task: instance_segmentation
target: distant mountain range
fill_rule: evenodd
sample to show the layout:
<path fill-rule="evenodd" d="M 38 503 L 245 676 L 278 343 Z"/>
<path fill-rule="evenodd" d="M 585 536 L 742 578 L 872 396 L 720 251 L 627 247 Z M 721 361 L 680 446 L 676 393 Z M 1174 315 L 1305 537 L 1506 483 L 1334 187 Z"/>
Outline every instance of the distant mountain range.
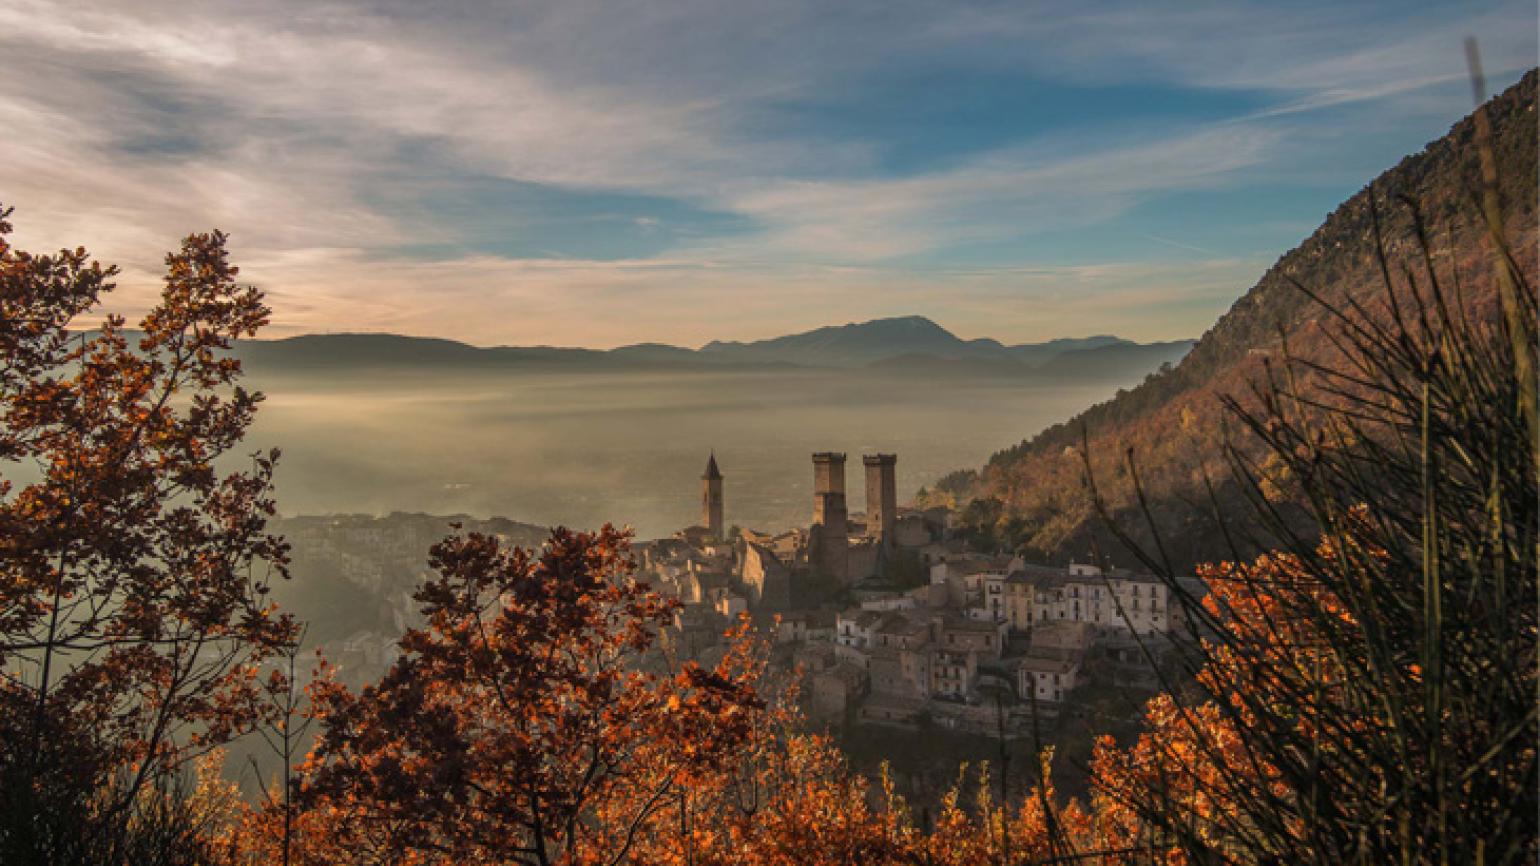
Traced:
<path fill-rule="evenodd" d="M 1108 335 L 1053 340 L 1047 343 L 1008 346 L 990 338 L 963 340 L 926 317 L 910 316 L 818 328 L 812 331 L 748 343 L 714 341 L 699 349 L 699 356 L 759 362 L 789 362 L 807 365 L 853 368 L 868 366 L 897 358 L 918 356 L 951 361 L 998 361 L 1018 363 L 1030 367 L 1040 366 L 1064 352 L 1089 350 L 1114 345 L 1134 345 L 1127 340 Z"/>
<path fill-rule="evenodd" d="M 819 328 L 811 331 L 748 343 L 714 341 L 697 350 L 656 343 L 637 344 L 609 350 L 548 347 L 477 347 L 451 340 L 384 334 L 326 334 L 239 343 L 237 353 L 255 372 L 300 373 L 367 367 L 411 368 L 425 370 L 592 370 L 798 367 L 863 371 L 875 375 L 980 375 L 1083 379 L 1136 378 L 1165 364 L 1178 362 L 1194 344 L 1189 340 L 1143 344 L 1108 335 L 1053 340 L 1045 343 L 1009 345 L 990 339 L 963 340 L 926 317 L 908 316 Z"/>

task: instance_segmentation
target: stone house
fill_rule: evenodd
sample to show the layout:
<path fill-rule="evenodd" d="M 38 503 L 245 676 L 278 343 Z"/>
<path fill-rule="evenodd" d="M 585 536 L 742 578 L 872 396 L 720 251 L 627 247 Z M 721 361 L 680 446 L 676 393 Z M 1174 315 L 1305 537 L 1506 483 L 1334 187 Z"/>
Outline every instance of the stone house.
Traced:
<path fill-rule="evenodd" d="M 936 645 L 940 649 L 951 652 L 972 652 L 988 658 L 997 659 L 1003 655 L 1007 641 L 1008 625 L 1004 622 L 977 620 L 965 616 L 942 614 L 932 617 L 932 629 Z"/>
<path fill-rule="evenodd" d="M 814 717 L 825 719 L 842 717 L 854 703 L 864 695 L 867 687 L 867 672 L 857 666 L 841 663 L 813 675 L 809 689 L 809 710 Z"/>
<path fill-rule="evenodd" d="M 977 654 L 969 652 L 952 652 L 938 649 L 932 651 L 930 667 L 932 676 L 930 690 L 932 695 L 953 696 L 963 696 L 968 694 L 974 686 L 978 674 Z"/>
<path fill-rule="evenodd" d="M 1028 654 L 1017 661 L 1018 681 L 1018 696 L 1025 702 L 1033 697 L 1040 702 L 1058 703 L 1075 687 L 1081 664 L 1079 654 L 1057 653 L 1053 655 Z"/>

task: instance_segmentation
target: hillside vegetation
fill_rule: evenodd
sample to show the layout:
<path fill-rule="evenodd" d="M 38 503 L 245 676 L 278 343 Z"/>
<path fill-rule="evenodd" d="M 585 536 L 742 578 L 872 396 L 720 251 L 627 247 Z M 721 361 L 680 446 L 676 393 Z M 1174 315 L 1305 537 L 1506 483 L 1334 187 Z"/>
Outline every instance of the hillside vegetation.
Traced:
<path fill-rule="evenodd" d="M 1337 358 L 1323 310 L 1310 293 L 1335 306 L 1363 305 L 1366 316 L 1390 315 L 1375 241 L 1377 217 L 1400 305 L 1412 310 L 1411 281 L 1424 288 L 1429 264 L 1460 293 L 1462 310 L 1472 320 L 1492 320 L 1499 311 L 1490 248 L 1476 203 L 1479 178 L 1474 115 L 1461 120 L 1444 136 L 1389 170 L 1337 208 L 1314 234 L 1279 259 L 1212 327 L 1180 363 L 1123 393 L 992 457 L 983 470 L 954 473 L 921 497 L 961 505 L 975 535 L 1049 561 L 1084 557 L 1096 550 L 1116 561 L 1128 561 L 1128 551 L 1097 531 L 1084 485 L 1086 465 L 1079 452 L 1087 444 L 1093 475 L 1116 517 L 1133 519 L 1135 502 L 1130 456 L 1173 560 L 1186 564 L 1233 555 L 1217 526 L 1204 474 L 1215 481 L 1221 504 L 1237 493 L 1225 486 L 1224 443 L 1232 442 L 1244 453 L 1259 453 L 1254 444 L 1227 432 L 1221 399 L 1231 395 L 1243 405 L 1256 402 L 1251 387 L 1277 368 L 1283 352 L 1329 365 Z M 1522 274 L 1535 283 L 1536 71 L 1487 103 L 1506 235 Z M 1414 246 L 1413 204 L 1425 221 L 1433 256 L 1425 262 Z M 1122 519 L 1145 541 L 1154 534 L 1142 520 Z"/>

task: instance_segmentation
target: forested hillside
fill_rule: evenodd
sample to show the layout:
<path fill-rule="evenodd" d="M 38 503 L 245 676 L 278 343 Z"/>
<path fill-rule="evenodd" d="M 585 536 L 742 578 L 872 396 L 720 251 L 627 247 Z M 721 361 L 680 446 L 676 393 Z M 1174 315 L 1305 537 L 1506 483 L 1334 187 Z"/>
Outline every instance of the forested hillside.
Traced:
<path fill-rule="evenodd" d="M 1181 363 L 1126 392 L 993 457 L 980 472 L 962 471 L 942 480 L 922 497 L 966 505 L 965 518 L 979 536 L 1050 561 L 1089 555 L 1095 547 L 1116 562 L 1129 555 L 1108 537 L 1098 536 L 1084 484 L 1085 464 L 1079 453 L 1084 435 L 1098 487 L 1120 518 L 1133 518 L 1135 500 L 1127 463 L 1131 455 L 1170 555 L 1181 564 L 1230 557 L 1203 482 L 1204 472 L 1219 482 L 1227 475 L 1222 444 L 1231 440 L 1221 403 L 1225 394 L 1247 403 L 1251 384 L 1268 375 L 1269 361 L 1285 350 L 1298 357 L 1330 363 L 1334 359 L 1327 313 L 1301 286 L 1335 306 L 1363 305 L 1368 315 L 1388 315 L 1384 278 L 1375 251 L 1375 218 L 1377 213 L 1398 300 L 1410 311 L 1414 296 L 1401 262 L 1417 261 L 1411 203 L 1423 214 L 1434 255 L 1431 262 L 1446 286 L 1457 286 L 1462 309 L 1473 319 L 1495 317 L 1498 306 L 1487 237 L 1476 203 L 1479 175 L 1474 114 L 1457 123 L 1447 135 L 1396 165 L 1337 208 L 1314 234 L 1278 260 L 1201 339 Z M 1487 103 L 1507 240 L 1531 285 L 1536 275 L 1536 71 Z M 1409 276 L 1426 297 L 1426 264 Z M 1146 539 L 1151 535 L 1143 520 L 1120 520 Z M 1220 502 L 1237 492 L 1220 483 Z"/>

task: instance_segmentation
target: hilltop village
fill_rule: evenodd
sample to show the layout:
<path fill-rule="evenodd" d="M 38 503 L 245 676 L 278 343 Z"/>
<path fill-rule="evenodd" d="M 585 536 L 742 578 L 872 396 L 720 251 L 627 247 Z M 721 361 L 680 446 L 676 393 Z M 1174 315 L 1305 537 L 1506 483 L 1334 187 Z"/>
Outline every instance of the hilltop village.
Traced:
<path fill-rule="evenodd" d="M 814 486 L 811 525 L 772 534 L 727 525 L 723 473 L 713 453 L 701 478 L 702 523 L 636 546 L 643 579 L 684 603 L 665 639 L 675 655 L 709 662 L 720 653 L 722 632 L 745 613 L 774 634 L 776 664 L 803 673 L 803 701 L 813 718 L 828 722 L 1025 736 L 1039 720 L 1053 721 L 1077 691 L 1099 686 L 1154 687 L 1156 662 L 1168 647 L 1181 610 L 1169 604 L 1167 584 L 1151 575 L 1073 563 L 1061 568 L 1027 564 L 1019 558 L 972 551 L 953 530 L 948 509 L 897 506 L 894 454 L 863 455 L 865 512 L 848 510 L 845 453 L 822 452 L 812 455 Z"/>

